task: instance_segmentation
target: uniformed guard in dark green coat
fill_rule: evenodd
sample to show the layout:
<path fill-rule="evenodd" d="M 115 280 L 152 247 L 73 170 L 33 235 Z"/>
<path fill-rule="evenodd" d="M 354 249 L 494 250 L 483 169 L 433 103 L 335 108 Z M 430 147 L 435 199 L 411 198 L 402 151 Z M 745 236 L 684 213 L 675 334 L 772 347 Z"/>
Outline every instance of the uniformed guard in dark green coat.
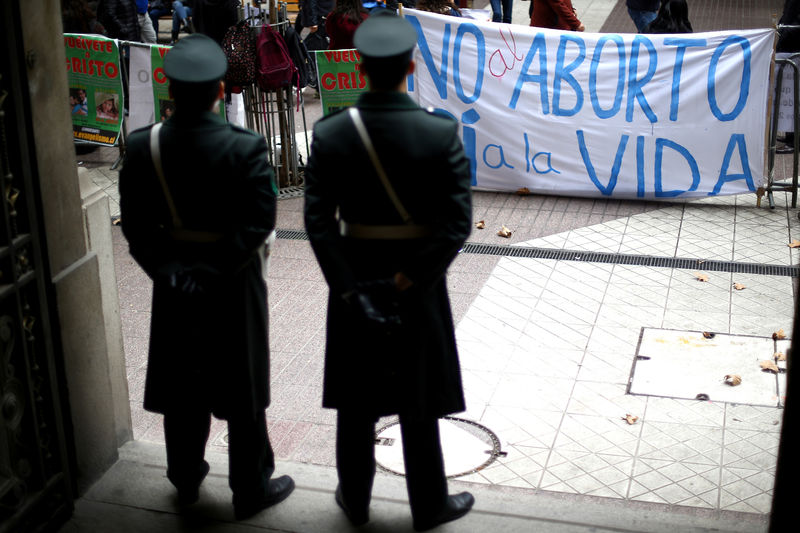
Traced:
<path fill-rule="evenodd" d="M 380 415 L 400 414 L 409 496 L 415 529 L 424 530 L 466 514 L 474 500 L 469 493 L 448 496 L 438 431 L 438 417 L 465 409 L 452 317 L 445 279 L 446 270 L 469 235 L 471 224 L 470 168 L 454 120 L 422 110 L 404 92 L 405 76 L 415 68 L 411 57 L 417 34 L 405 19 L 383 13 L 369 18 L 356 31 L 355 42 L 372 89 L 358 100 L 356 117 L 348 109 L 317 122 L 306 173 L 305 221 L 311 244 L 330 288 L 328 311 L 323 406 L 338 409 L 337 442 L 337 468 L 340 477 L 335 499 L 355 525 L 366 523 L 374 472 L 374 425 Z M 365 126 L 366 138 L 358 130 L 359 121 Z M 374 146 L 374 158 L 367 145 Z"/>
<path fill-rule="evenodd" d="M 144 398 L 145 409 L 163 414 L 169 479 L 177 488 L 181 503 L 196 502 L 199 487 L 209 468 L 203 457 L 209 432 L 211 414 L 228 421 L 229 437 L 230 480 L 236 517 L 242 519 L 286 498 L 295 486 L 288 475 L 273 479 L 274 459 L 267 434 L 264 410 L 269 403 L 269 366 L 266 291 L 263 269 L 265 239 L 274 228 L 276 192 L 273 169 L 268 164 L 265 138 L 230 124 L 210 110 L 224 94 L 221 80 L 228 66 L 224 54 L 214 40 L 200 34 L 184 38 L 165 55 L 164 67 L 177 110 L 168 121 L 131 133 L 119 184 L 122 228 L 134 258 L 154 281 L 150 346 Z"/>

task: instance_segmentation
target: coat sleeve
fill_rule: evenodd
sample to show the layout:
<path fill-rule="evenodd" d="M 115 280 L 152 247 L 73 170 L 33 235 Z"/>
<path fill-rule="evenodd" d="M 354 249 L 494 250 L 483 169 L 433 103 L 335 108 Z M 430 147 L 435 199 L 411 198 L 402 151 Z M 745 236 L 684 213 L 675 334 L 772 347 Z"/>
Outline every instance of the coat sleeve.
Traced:
<path fill-rule="evenodd" d="M 567 27 L 571 30 L 576 30 L 580 27 L 581 23 L 577 17 L 573 8 L 562 0 L 546 0 L 556 14 L 561 24 Z"/>
<path fill-rule="evenodd" d="M 160 188 L 155 180 L 149 156 L 149 151 L 144 148 L 149 132 L 148 128 L 147 133 L 137 132 L 130 136 L 122 168 L 119 175 L 119 186 L 122 231 L 129 245 L 130 253 L 134 259 L 153 280 L 169 273 L 167 265 L 177 260 L 174 254 L 174 247 L 164 227 L 162 219 L 168 209 Z"/>
<path fill-rule="evenodd" d="M 236 210 L 239 217 L 231 233 L 227 235 L 223 244 L 224 248 L 220 254 L 219 266 L 222 271 L 235 271 L 248 261 L 256 249 L 260 246 L 275 227 L 277 190 L 275 184 L 274 171 L 267 161 L 267 147 L 265 138 L 253 136 L 237 170 L 244 179 L 235 204 L 242 207 Z"/>
<path fill-rule="evenodd" d="M 305 197 L 304 216 L 306 228 L 310 242 L 332 294 L 342 294 L 354 288 L 356 280 L 353 272 L 342 252 L 342 238 L 339 233 L 336 216 L 339 203 L 335 180 L 323 178 L 326 169 L 334 169 L 338 166 L 331 163 L 329 155 L 326 151 L 323 139 L 325 135 L 319 132 L 319 127 L 315 127 L 311 150 L 305 172 Z"/>

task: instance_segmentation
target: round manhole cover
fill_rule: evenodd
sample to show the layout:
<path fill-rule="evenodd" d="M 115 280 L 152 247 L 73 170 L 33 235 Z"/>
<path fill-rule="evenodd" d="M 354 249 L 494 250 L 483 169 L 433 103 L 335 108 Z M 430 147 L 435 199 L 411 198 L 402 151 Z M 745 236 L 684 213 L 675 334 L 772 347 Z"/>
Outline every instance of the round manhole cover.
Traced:
<path fill-rule="evenodd" d="M 486 468 L 499 456 L 504 456 L 505 452 L 500 452 L 500 442 L 497 436 L 485 426 L 469 420 L 448 416 L 439 420 L 440 437 L 445 465 L 445 471 L 448 478 L 452 478 L 469 475 Z M 379 468 L 387 472 L 399 475 L 405 474 L 401 433 L 399 421 L 394 421 L 376 430 L 375 458 Z"/>

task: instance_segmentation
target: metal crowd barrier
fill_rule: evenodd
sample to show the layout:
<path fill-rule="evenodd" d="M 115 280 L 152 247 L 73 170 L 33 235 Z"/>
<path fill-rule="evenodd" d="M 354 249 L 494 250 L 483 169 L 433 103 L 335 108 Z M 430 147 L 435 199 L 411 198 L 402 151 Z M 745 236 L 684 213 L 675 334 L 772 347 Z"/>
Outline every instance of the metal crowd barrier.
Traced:
<path fill-rule="evenodd" d="M 773 109 L 769 140 L 768 163 L 768 181 L 766 189 L 770 208 L 775 208 L 773 193 L 777 191 L 788 191 L 792 193 L 791 205 L 794 209 L 797 205 L 798 183 L 798 167 L 800 151 L 800 110 L 798 105 L 800 101 L 800 89 L 799 70 L 796 61 L 800 61 L 800 52 L 792 54 L 787 58 L 776 59 L 775 62 L 778 67 L 776 76 Z M 775 182 L 775 161 L 779 110 L 781 100 L 780 96 L 783 82 L 783 75 L 787 67 L 791 68 L 793 73 L 793 153 L 792 176 L 791 184 Z M 779 25 L 777 30 L 788 29 L 800 29 L 800 26 Z"/>

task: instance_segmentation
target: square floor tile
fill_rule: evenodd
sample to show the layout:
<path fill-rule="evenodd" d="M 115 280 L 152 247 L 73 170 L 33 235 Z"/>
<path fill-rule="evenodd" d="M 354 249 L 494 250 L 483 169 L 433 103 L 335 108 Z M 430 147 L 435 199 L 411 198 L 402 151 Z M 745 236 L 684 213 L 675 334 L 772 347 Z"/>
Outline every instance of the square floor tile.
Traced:
<path fill-rule="evenodd" d="M 774 471 L 777 460 L 780 433 L 726 428 L 724 432 L 723 466 L 728 467 Z"/>
<path fill-rule="evenodd" d="M 629 354 L 614 352 L 592 352 L 585 355 L 580 365 L 580 369 L 577 378 L 581 381 L 592 381 L 606 383 L 627 384 L 631 374 L 633 363 L 633 357 Z"/>
<path fill-rule="evenodd" d="M 634 470 L 629 492 L 629 499 L 710 508 L 715 508 L 718 504 L 719 490 L 718 486 L 720 471 L 719 466 L 677 462 L 668 460 L 637 458 L 635 462 Z"/>
<path fill-rule="evenodd" d="M 634 460 L 629 456 L 623 456 L 563 450 L 554 450 L 550 457 L 540 485 L 541 489 L 586 494 L 601 495 L 609 497 L 624 498 L 627 492 Z"/>
<path fill-rule="evenodd" d="M 646 398 L 626 394 L 626 384 L 619 384 L 577 381 L 567 408 L 567 413 L 598 416 L 611 418 L 618 417 L 623 417 L 627 414 L 632 414 L 640 417 L 645 413 Z"/>
<path fill-rule="evenodd" d="M 496 390 L 489 403 L 490 406 L 514 407 L 530 407 L 545 410 L 563 411 L 569 401 L 569 397 L 575 380 L 569 379 L 535 376 L 523 374 L 503 374 Z"/>
<path fill-rule="evenodd" d="M 722 460 L 723 430 L 715 427 L 670 423 L 644 421 L 637 457 L 645 459 L 656 459 L 686 463 L 713 465 L 720 465 Z"/>
<path fill-rule="evenodd" d="M 777 407 L 767 407 L 733 404 L 726 404 L 725 425 L 726 429 L 749 430 L 774 433 L 779 433 L 781 430 L 784 410 Z"/>
<path fill-rule="evenodd" d="M 724 423 L 726 403 L 656 397 L 649 397 L 647 400 L 646 417 L 647 422 L 668 422 L 717 427 L 722 427 Z"/>
<path fill-rule="evenodd" d="M 720 492 L 720 509 L 761 513 L 770 513 L 774 482 L 774 473 L 757 470 L 727 467 L 723 467 Z"/>
<path fill-rule="evenodd" d="M 554 446 L 554 450 L 563 451 L 632 456 L 636 453 L 637 446 L 642 426 L 638 424 L 630 425 L 622 419 L 625 413 L 618 416 L 606 417 L 570 414 L 565 415 L 559 430 Z"/>

